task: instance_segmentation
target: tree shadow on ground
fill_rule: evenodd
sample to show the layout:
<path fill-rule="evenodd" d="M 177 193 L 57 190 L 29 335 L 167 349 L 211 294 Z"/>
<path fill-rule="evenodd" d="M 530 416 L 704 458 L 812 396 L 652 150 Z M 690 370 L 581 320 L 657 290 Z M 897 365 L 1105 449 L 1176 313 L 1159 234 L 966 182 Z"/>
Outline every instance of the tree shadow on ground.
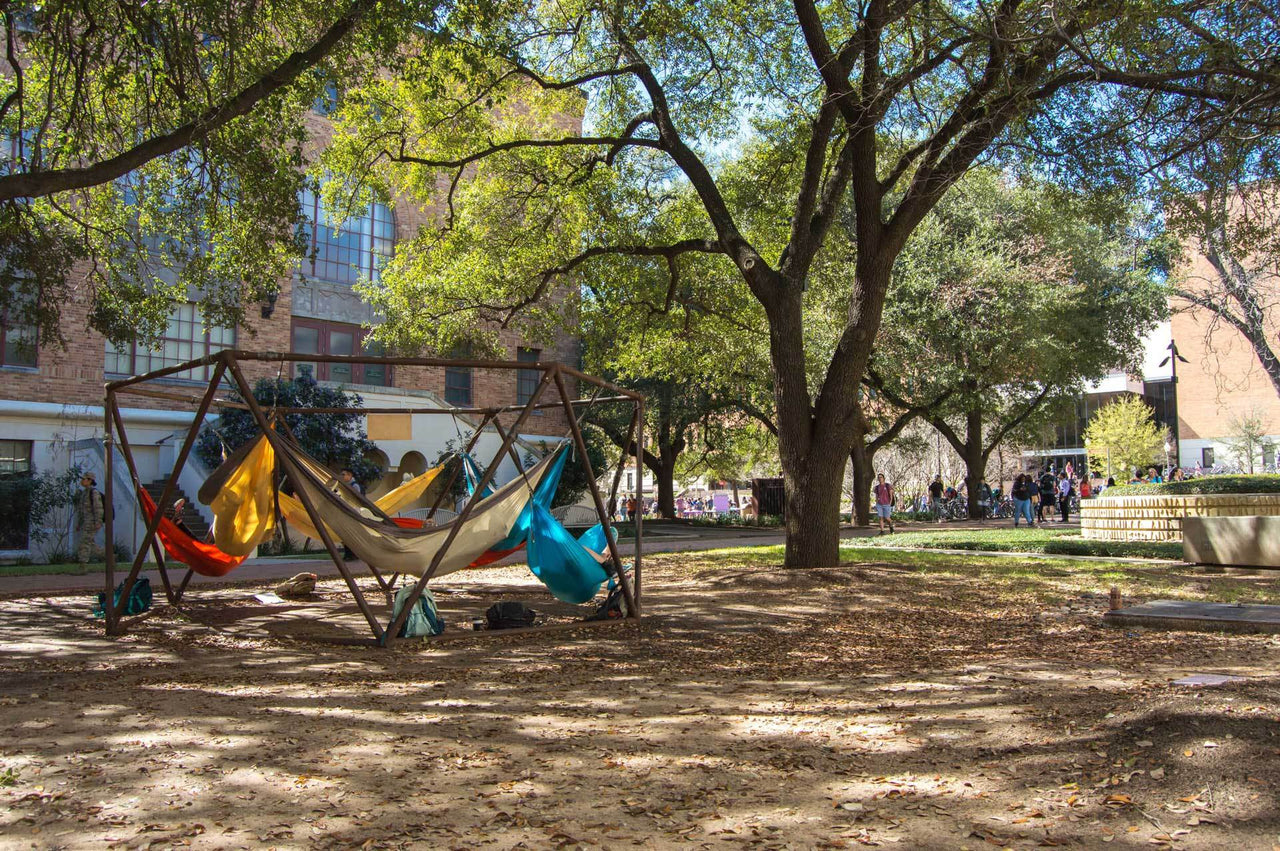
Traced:
<path fill-rule="evenodd" d="M 1043 595 L 1062 593 L 1056 581 L 995 595 L 990 579 L 865 566 L 806 572 L 743 567 L 689 572 L 676 561 L 651 566 L 646 608 L 655 618 L 579 631 L 467 636 L 447 643 L 404 642 L 389 650 L 315 642 L 296 630 L 324 614 L 331 629 L 357 634 L 367 625 L 336 582 L 322 584 L 320 598 L 279 613 L 245 601 L 243 590 L 195 602 L 181 613 L 162 608 L 119 640 L 104 639 L 79 600 L 0 602 L 0 624 L 9 636 L 0 659 L 0 763 L 20 779 L 4 790 L 0 830 L 38 844 L 272 844 L 309 847 L 398 847 L 430 842 L 456 847 L 675 845 L 810 847 L 899 842 L 907 847 L 1115 842 L 1148 847 L 1162 835 L 1190 849 L 1263 841 L 1276 832 L 1274 734 L 1280 703 L 1274 639 L 1252 636 L 1127 633 L 1099 625 L 1100 608 L 1043 621 Z M 460 622 L 495 598 L 522 599 L 560 618 L 571 614 L 513 571 L 458 578 L 438 595 L 444 613 Z M 1216 690 L 1189 691 L 1168 685 L 1174 671 L 1237 670 L 1251 679 Z"/>

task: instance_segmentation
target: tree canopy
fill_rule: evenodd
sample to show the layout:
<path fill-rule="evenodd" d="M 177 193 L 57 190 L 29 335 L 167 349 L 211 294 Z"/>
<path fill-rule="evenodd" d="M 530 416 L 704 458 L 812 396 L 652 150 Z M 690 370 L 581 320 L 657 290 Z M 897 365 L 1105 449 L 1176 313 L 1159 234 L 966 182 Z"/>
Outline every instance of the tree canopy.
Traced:
<path fill-rule="evenodd" d="M 835 564 L 840 474 L 829 459 L 846 455 L 859 406 L 858 391 L 879 328 L 894 261 L 926 216 L 972 166 L 995 156 L 1013 166 L 1072 160 L 1118 184 L 1133 177 L 1108 140 L 1146 137 L 1150 148 L 1175 146 L 1217 122 L 1272 120 L 1276 89 L 1266 86 L 1276 53 L 1275 18 L 1171 2 L 1129 3 L 971 4 L 876 0 L 861 5 L 714 0 L 693 5 L 673 2 L 539 4 L 500 19 L 474 18 L 445 49 L 417 54 L 400 75 L 376 81 L 346 113 L 329 165 L 382 186 L 416 186 L 419 199 L 442 189 L 447 197 L 438 223 L 401 251 L 371 298 L 388 314 L 387 339 L 407 347 L 462 331 L 484 318 L 506 323 L 552 317 L 557 289 L 600 264 L 658 258 L 677 274 L 713 254 L 715 267 L 739 278 L 766 317 L 781 459 L 789 502 L 787 565 Z M 802 311 L 816 269 L 837 259 L 844 264 L 843 311 L 827 358 L 816 358 Z M 725 156 L 750 146 L 767 167 L 738 185 Z M 831 258 L 833 226 L 842 215 L 849 221 L 843 257 Z"/>
<path fill-rule="evenodd" d="M 393 67 L 402 36 L 420 22 L 431 22 L 439 3 L 348 0 L 336 4 L 304 0 L 191 0 L 177 4 L 139 0 L 29 0 L 1 4 L 6 56 L 0 63 L 0 137 L 6 142 L 0 179 L 0 306 L 13 323 L 36 326 L 45 343 L 62 341 L 61 312 L 71 293 L 67 275 L 76 261 L 84 261 L 91 298 L 90 324 L 114 341 L 155 339 L 162 333 L 172 306 L 195 294 L 210 325 L 236 325 L 249 305 L 272 297 L 302 252 L 298 195 L 308 179 L 306 116 L 318 97 L 355 85 L 380 67 Z"/>
<path fill-rule="evenodd" d="M 343 467 L 351 469 L 357 481 L 367 488 L 383 471 L 368 459 L 377 446 L 367 439 L 363 423 L 364 415 L 357 413 L 324 413 L 306 414 L 292 413 L 282 417 L 303 450 L 336 473 Z M 362 407 L 362 398 L 341 388 L 322 386 L 305 370 L 295 379 L 260 379 L 253 387 L 254 399 L 268 411 L 275 406 L 295 408 L 333 408 Z M 259 435 L 260 431 L 250 412 L 237 408 L 224 408 L 219 411 L 217 424 L 201 431 L 195 450 L 199 460 L 211 470 L 221 464 L 225 454 L 233 451 Z M 232 389 L 229 393 L 233 399 L 239 395 Z"/>

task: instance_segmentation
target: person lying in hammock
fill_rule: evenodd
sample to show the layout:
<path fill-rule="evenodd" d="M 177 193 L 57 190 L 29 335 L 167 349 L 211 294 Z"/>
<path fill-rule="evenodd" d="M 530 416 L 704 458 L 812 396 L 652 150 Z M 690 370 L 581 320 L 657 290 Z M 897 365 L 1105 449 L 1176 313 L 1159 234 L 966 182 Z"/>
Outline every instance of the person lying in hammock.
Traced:
<path fill-rule="evenodd" d="M 183 532 L 188 536 L 194 539 L 195 535 L 184 522 L 182 515 L 186 506 L 186 498 L 178 498 L 164 516 L 172 522 Z"/>

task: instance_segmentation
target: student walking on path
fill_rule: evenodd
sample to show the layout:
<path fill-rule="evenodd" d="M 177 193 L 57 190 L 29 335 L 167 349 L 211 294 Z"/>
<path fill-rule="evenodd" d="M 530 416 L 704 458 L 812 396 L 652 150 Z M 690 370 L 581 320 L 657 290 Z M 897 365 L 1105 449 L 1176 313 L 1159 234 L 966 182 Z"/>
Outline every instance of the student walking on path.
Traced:
<path fill-rule="evenodd" d="M 93 551 L 96 534 L 102 528 L 105 518 L 105 508 L 103 494 L 96 489 L 96 481 L 93 475 L 86 473 L 80 480 L 82 490 L 76 499 L 76 528 L 79 536 L 77 552 L 77 560 L 82 567 L 86 565 Z"/>
<path fill-rule="evenodd" d="M 1028 486 L 1028 477 L 1020 472 L 1015 479 L 1011 491 L 1011 496 L 1014 502 L 1014 527 L 1018 528 L 1021 518 L 1026 517 L 1028 527 L 1034 526 L 1034 520 L 1031 509 Z"/>
<path fill-rule="evenodd" d="M 942 499 L 944 487 L 941 474 L 938 474 L 933 482 L 931 482 L 928 488 L 930 500 L 930 508 L 934 515 L 938 523 L 942 523 Z"/>
<path fill-rule="evenodd" d="M 888 525 L 888 530 L 891 535 L 894 531 L 894 526 L 892 518 L 892 509 L 895 502 L 895 493 L 892 484 L 888 483 L 884 474 L 880 472 L 877 476 L 877 483 L 873 489 L 875 500 L 875 509 L 878 516 L 880 534 L 884 534 L 886 521 Z"/>
<path fill-rule="evenodd" d="M 1070 502 L 1071 498 L 1074 494 L 1074 488 L 1071 480 L 1065 472 L 1059 474 L 1058 492 L 1059 496 L 1059 503 L 1061 514 L 1061 521 L 1066 524 L 1069 520 Z"/>
<path fill-rule="evenodd" d="M 1053 510 L 1057 503 L 1057 479 L 1047 467 L 1040 476 L 1038 484 L 1040 495 L 1040 501 L 1037 512 L 1039 522 L 1043 523 L 1050 519 Z M 1044 515 L 1047 510 L 1050 515 L 1049 519 Z"/>

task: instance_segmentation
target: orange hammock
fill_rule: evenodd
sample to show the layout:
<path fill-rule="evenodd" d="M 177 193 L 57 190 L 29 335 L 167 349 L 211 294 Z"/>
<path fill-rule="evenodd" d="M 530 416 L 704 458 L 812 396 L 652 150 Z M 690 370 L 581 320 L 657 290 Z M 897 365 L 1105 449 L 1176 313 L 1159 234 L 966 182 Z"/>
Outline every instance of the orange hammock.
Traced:
<path fill-rule="evenodd" d="M 231 556 L 211 544 L 201 542 L 194 539 L 169 518 L 162 517 L 156 533 L 172 560 L 187 564 L 195 574 L 212 577 L 224 576 L 242 563 L 248 556 Z M 149 522 L 156 512 L 157 506 L 147 490 L 139 489 L 138 494 L 144 514 Z"/>

